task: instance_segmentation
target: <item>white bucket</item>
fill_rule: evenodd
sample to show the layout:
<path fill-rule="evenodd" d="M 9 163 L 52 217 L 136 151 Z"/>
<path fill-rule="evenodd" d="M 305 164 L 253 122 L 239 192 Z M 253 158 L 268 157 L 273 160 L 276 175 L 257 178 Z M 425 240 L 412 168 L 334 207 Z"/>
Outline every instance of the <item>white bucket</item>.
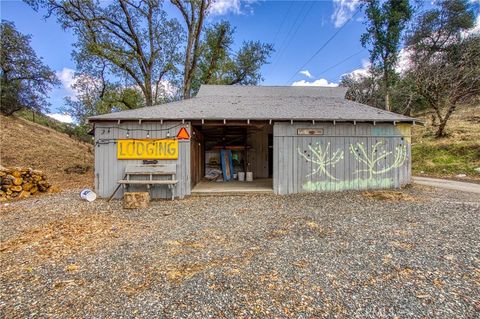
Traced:
<path fill-rule="evenodd" d="M 252 182 L 253 180 L 253 172 L 246 172 L 246 181 L 248 182 Z"/>
<path fill-rule="evenodd" d="M 83 199 L 89 201 L 87 202 L 91 202 L 95 200 L 97 196 L 96 195 L 92 190 L 88 189 L 85 189 L 81 191 L 80 196 Z"/>
<path fill-rule="evenodd" d="M 245 172 L 238 172 L 238 181 L 244 181 L 245 179 Z"/>

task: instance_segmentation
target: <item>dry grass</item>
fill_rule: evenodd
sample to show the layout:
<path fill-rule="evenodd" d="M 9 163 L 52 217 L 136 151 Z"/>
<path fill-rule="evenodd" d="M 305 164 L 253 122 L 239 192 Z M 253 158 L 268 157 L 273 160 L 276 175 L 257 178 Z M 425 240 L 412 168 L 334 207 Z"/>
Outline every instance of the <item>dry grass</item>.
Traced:
<path fill-rule="evenodd" d="M 16 166 L 31 167 L 43 171 L 47 176 L 50 182 L 62 189 L 66 189 L 86 187 L 92 187 L 93 177 L 93 145 L 77 141 L 71 138 L 67 135 L 41 125 L 16 117 L 7 117 L 0 115 L 0 129 L 2 133 L 0 137 L 0 164 L 7 167 L 12 166 Z M 71 172 L 69 175 L 66 170 Z"/>
<path fill-rule="evenodd" d="M 368 198 L 376 200 L 391 201 L 414 201 L 417 199 L 414 197 L 404 192 L 388 190 L 383 190 L 379 191 L 368 191 L 362 192 L 362 196 Z"/>
<path fill-rule="evenodd" d="M 34 251 L 37 258 L 58 259 L 82 251 L 91 251 L 100 246 L 104 246 L 108 240 L 118 238 L 120 233 L 125 233 L 124 230 L 133 226 L 124 220 L 110 216 L 101 214 L 86 214 L 81 216 L 70 217 L 57 221 L 50 222 L 27 230 L 15 237 L 7 241 L 1 243 L 0 251 L 3 258 L 8 259 L 10 255 L 26 251 Z"/>
<path fill-rule="evenodd" d="M 412 169 L 414 174 L 441 177 L 454 177 L 459 174 L 467 174 L 466 180 L 480 181 L 480 173 L 474 170 L 480 166 L 480 106 L 477 107 L 461 108 L 454 113 L 448 123 L 446 131 L 448 136 L 441 138 L 434 138 L 435 129 L 431 124 L 431 120 L 429 116 L 423 116 L 427 123 L 425 126 L 414 126 L 412 134 Z"/>
<path fill-rule="evenodd" d="M 0 272 L 0 280 L 28 277 L 34 270 L 47 264 L 62 264 L 68 258 L 94 253 L 98 250 L 117 245 L 125 240 L 129 240 L 141 233 L 142 229 L 127 221 L 114 216 L 94 213 L 87 213 L 79 216 L 63 218 L 59 220 L 38 225 L 27 229 L 18 235 L 5 241 L 0 242 L 0 262 L 2 266 Z M 65 266 L 64 272 L 75 273 L 82 270 L 85 266 L 72 263 Z"/>

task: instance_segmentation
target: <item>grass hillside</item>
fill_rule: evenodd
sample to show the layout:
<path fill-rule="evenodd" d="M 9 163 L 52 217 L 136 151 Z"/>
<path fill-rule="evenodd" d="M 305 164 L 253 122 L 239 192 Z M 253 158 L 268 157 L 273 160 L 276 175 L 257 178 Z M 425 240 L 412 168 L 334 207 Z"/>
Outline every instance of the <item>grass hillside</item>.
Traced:
<path fill-rule="evenodd" d="M 59 132 L 64 133 L 76 139 L 86 142 L 91 142 L 91 136 L 89 136 L 85 130 L 85 127 L 82 127 L 67 123 L 63 123 L 44 114 L 36 112 L 32 112 L 31 110 L 21 110 L 14 113 L 16 117 L 22 118 L 30 121 L 53 129 Z"/>
<path fill-rule="evenodd" d="M 425 126 L 415 126 L 413 130 L 412 146 L 413 162 L 413 174 L 431 176 L 453 178 L 460 174 L 467 174 L 461 179 L 476 181 L 480 181 L 480 173 L 478 170 L 480 167 L 480 106 L 477 107 L 460 109 L 453 115 L 447 126 L 448 137 L 438 139 L 434 137 L 434 128 L 431 127 L 431 119 L 427 116 L 424 117 L 426 124 Z"/>
<path fill-rule="evenodd" d="M 7 166 L 25 166 L 40 170 L 47 174 L 49 181 L 54 185 L 58 186 L 62 189 L 78 188 L 83 187 L 93 187 L 93 145 L 76 140 L 65 134 L 51 128 L 40 125 L 19 117 L 6 117 L 0 114 L 0 165 Z"/>

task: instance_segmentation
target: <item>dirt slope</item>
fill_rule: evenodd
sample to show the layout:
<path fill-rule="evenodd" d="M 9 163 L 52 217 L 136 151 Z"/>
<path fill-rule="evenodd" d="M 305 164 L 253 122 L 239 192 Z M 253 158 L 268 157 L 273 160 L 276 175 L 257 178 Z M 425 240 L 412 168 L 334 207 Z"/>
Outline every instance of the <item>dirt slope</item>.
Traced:
<path fill-rule="evenodd" d="M 93 186 L 93 146 L 73 139 L 67 135 L 30 121 L 15 117 L 7 117 L 0 115 L 0 165 L 7 166 L 25 166 L 44 171 L 52 184 L 58 186 L 62 189 L 69 189 Z"/>

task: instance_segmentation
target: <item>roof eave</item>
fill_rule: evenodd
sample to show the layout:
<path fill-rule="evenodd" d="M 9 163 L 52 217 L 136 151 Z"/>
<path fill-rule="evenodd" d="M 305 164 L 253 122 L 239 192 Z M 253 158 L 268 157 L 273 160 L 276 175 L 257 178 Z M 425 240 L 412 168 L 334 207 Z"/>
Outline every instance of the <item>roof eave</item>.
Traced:
<path fill-rule="evenodd" d="M 287 121 L 302 122 L 313 122 L 311 121 L 320 122 L 347 122 L 370 123 L 408 123 L 424 125 L 424 121 L 416 118 L 398 119 L 355 119 L 333 118 L 262 118 L 106 118 L 92 117 L 87 119 L 87 123 L 104 122 L 112 122 L 153 121 L 202 121 L 200 120 L 209 121 L 266 121 L 283 122 Z"/>

